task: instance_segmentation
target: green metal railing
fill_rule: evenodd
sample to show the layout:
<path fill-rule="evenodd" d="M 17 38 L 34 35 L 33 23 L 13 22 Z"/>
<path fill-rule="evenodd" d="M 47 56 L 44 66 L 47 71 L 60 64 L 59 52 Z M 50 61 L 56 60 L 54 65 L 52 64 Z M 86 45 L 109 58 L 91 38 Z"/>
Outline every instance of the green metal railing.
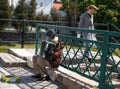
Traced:
<path fill-rule="evenodd" d="M 112 75 L 114 75 L 114 73 L 118 73 L 117 74 L 120 79 L 120 69 L 119 67 L 120 63 L 119 58 L 120 60 L 120 43 L 115 43 L 111 42 L 110 38 L 113 37 L 119 40 L 120 36 L 120 32 L 116 32 L 100 30 L 91 30 L 83 29 L 72 27 L 59 26 L 55 26 L 56 24 L 61 25 L 65 25 L 66 23 L 64 24 L 60 22 L 47 21 L 43 22 L 42 21 L 26 20 L 20 20 L 4 19 L 0 19 L 0 21 L 4 21 L 19 22 L 22 24 L 21 31 L 21 46 L 23 49 L 24 45 L 24 35 L 26 24 L 37 23 L 46 23 L 44 24 L 38 24 L 37 26 L 36 33 L 36 49 L 35 53 L 37 54 L 39 52 L 40 44 L 41 40 L 44 39 L 44 35 L 45 35 L 44 29 L 54 29 L 57 33 L 59 30 L 59 34 L 57 34 L 57 35 L 64 44 L 63 57 L 63 61 L 62 66 L 79 74 L 93 80 L 97 81 L 99 84 L 99 88 L 102 89 L 108 89 L 106 88 L 114 89 L 114 82 L 112 78 Z M 97 41 L 94 41 L 81 38 L 77 38 L 74 36 L 62 34 L 63 31 L 67 32 L 77 31 L 89 33 L 94 33 L 98 36 L 99 35 L 103 37 Z M 91 62 L 88 62 L 85 56 L 88 51 L 92 60 Z M 85 48 L 83 43 L 90 43 L 90 44 L 85 53 Z M 93 48 L 94 43 L 97 47 L 95 48 Z M 112 26 L 109 26 L 109 30 L 110 28 Z M 51 24 L 53 25 L 48 25 Z"/>
<path fill-rule="evenodd" d="M 77 31 L 89 33 L 93 33 L 97 35 L 99 34 L 103 36 L 103 39 L 97 41 L 89 40 L 81 38 L 73 37 L 75 36 L 70 36 L 66 35 L 58 34 L 57 35 L 62 42 L 64 43 L 63 58 L 62 66 L 77 73 L 90 79 L 94 80 L 99 83 L 99 89 L 114 89 L 114 82 L 112 78 L 112 75 L 115 73 L 117 73 L 118 77 L 120 76 L 120 67 L 119 69 L 120 61 L 120 43 L 115 43 L 109 42 L 109 38 L 112 37 L 120 37 L 120 32 L 115 32 L 99 30 L 92 30 L 84 29 L 69 27 L 52 25 L 40 24 L 37 25 L 36 34 L 36 50 L 35 52 L 36 54 L 39 53 L 40 43 L 42 39 L 44 39 L 45 32 L 41 31 L 44 29 L 54 29 L 55 31 L 60 30 L 60 31 L 65 30 L 73 31 L 71 30 Z M 84 43 L 90 43 L 90 45 L 86 50 L 87 52 L 88 50 L 91 57 L 91 62 L 88 62 L 85 56 L 86 55 L 85 48 L 83 44 Z M 94 43 L 96 46 L 96 48 L 93 48 Z"/>
<path fill-rule="evenodd" d="M 18 40 L 16 40 L 16 38 L 12 38 L 12 39 L 10 37 L 8 38 L 12 40 L 13 41 L 8 40 L 7 38 L 7 41 L 4 37 L 8 35 L 4 34 L 1 34 L 5 36 L 0 36 L 0 42 L 3 43 L 3 42 L 6 43 L 12 42 L 21 43 L 21 48 L 24 48 L 24 44 L 26 41 L 26 33 L 29 32 L 31 33 L 33 31 L 36 26 L 37 23 L 48 24 L 54 25 L 65 26 L 72 26 L 73 28 L 73 24 L 71 22 L 55 21 L 45 21 L 35 20 L 19 19 L 6 19 L 0 18 L 0 22 L 2 23 L 7 22 L 9 23 L 5 25 L 5 23 L 3 27 L 1 23 L 0 26 L 0 32 L 3 31 L 7 32 L 6 30 L 14 29 L 10 31 L 12 31 L 16 34 L 20 34 L 17 36 Z M 116 26 L 113 24 L 97 23 L 93 24 L 95 25 L 95 28 L 107 30 L 112 31 L 110 30 L 114 31 L 112 30 L 116 31 L 120 31 L 120 29 Z M 63 34 L 72 35 L 76 36 L 76 32 L 72 30 L 72 31 L 65 30 L 63 31 L 62 29 L 62 32 L 58 30 L 56 31 L 61 34 L 61 33 Z M 116 40 L 116 38 L 111 37 L 111 41 L 112 40 L 115 42 L 119 42 L 120 40 Z M 78 26 L 78 22 L 76 22 L 74 26 Z M 34 42 L 33 40 L 32 44 Z M 99 38 L 101 37 L 100 35 Z M 15 39 L 15 41 L 13 40 Z M 33 27 L 33 30 L 32 29 Z"/>
<path fill-rule="evenodd" d="M 0 37 L 0 42 L 3 43 L 12 43 L 10 42 L 16 43 L 21 43 L 21 48 L 24 48 L 24 46 L 26 39 L 25 41 L 26 37 L 26 33 L 30 31 L 28 31 L 29 27 L 28 29 L 29 25 L 32 29 L 32 27 L 36 27 L 37 22 L 38 23 L 56 25 L 65 25 L 68 23 L 63 23 L 62 21 L 62 23 L 59 21 L 42 21 L 34 20 L 20 19 L 4 19 L 0 18 L 0 22 L 8 22 L 10 23 L 4 26 L 6 27 L 2 27 L 3 29 L 0 29 L 0 32 L 5 32 L 3 31 L 7 32 L 9 32 L 4 29 L 12 29 L 11 28 L 15 30 L 11 30 L 10 33 L 10 34 L 15 33 L 13 34 L 17 34 L 17 37 L 16 37 L 12 39 L 8 38 L 10 39 L 10 41 L 7 39 L 7 40 L 3 37 L 8 36 L 9 38 L 9 34 L 5 35 L 7 34 L 1 34 L 4 35 Z M 18 25 L 19 22 L 19 28 L 16 28 Z M 30 32 L 33 33 L 35 32 Z M 1 23 L 0 26 L 1 27 Z"/>

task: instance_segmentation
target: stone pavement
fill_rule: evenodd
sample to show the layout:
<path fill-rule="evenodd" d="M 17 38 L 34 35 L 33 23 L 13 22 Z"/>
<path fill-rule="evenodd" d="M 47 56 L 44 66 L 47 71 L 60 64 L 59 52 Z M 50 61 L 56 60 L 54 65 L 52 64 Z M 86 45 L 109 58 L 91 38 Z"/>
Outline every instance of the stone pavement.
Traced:
<path fill-rule="evenodd" d="M 60 66 L 56 72 L 57 73 L 56 80 L 58 82 L 46 81 L 38 81 L 34 79 L 33 79 L 30 77 L 33 73 L 34 72 L 30 69 L 33 68 L 32 56 L 33 56 L 35 51 L 33 50 L 35 49 L 12 49 L 12 48 L 8 50 L 8 53 L 0 53 L 0 56 L 2 61 L 1 61 L 6 67 L 1 67 L 0 71 L 1 70 L 3 70 L 4 71 L 3 74 L 5 71 L 5 70 L 13 74 L 19 75 L 21 78 L 21 83 L 16 85 L 14 84 L 13 83 L 10 87 L 12 86 L 12 89 L 15 87 L 19 87 L 15 89 L 20 89 L 18 88 L 26 89 L 75 89 L 73 88 L 78 89 L 90 89 L 90 88 L 98 85 L 98 83 L 96 83 L 96 82 L 79 75 L 79 74 L 76 73 L 66 69 L 61 66 Z M 25 60 L 26 60 L 28 67 L 18 67 L 20 66 L 24 66 L 22 65 L 18 65 L 19 64 L 22 62 L 18 59 L 21 58 Z M 0 87 L 1 87 L 5 86 L 4 87 L 11 85 L 9 84 L 5 84 L 4 86 L 3 82 Z M 72 51 L 70 56 L 72 56 L 73 52 Z M 40 84 L 44 84 L 44 86 L 42 85 Z M 67 53 L 65 52 L 64 52 L 65 54 Z M 20 58 L 15 58 L 18 57 Z M 7 66 L 10 65 L 9 67 Z M 17 64 L 18 66 L 16 66 Z M 2 69 L 4 68 L 4 70 Z M 11 54 L 13 55 L 10 55 Z M 69 59 L 68 60 L 69 62 Z M 10 67 L 11 66 L 13 67 Z M 64 85 L 66 86 L 63 86 Z M 0 88 L 1 89 L 3 88 Z"/>
<path fill-rule="evenodd" d="M 3 66 L 0 62 L 0 75 L 4 73 L 5 74 L 15 74 L 20 76 L 20 81 L 21 79 L 20 83 L 5 83 L 1 81 L 0 82 L 0 89 L 66 89 L 65 86 L 55 81 L 56 82 L 50 81 L 37 81 L 37 79 L 31 78 L 32 73 L 33 75 L 33 70 L 27 67 L 3 67 Z"/>
<path fill-rule="evenodd" d="M 34 55 L 34 49 L 9 49 L 8 53 L 10 53 L 10 54 L 4 53 L 0 53 L 1 60 L 0 66 L 0 74 L 4 74 L 2 73 L 9 74 L 15 74 L 20 76 L 21 82 L 19 83 L 4 83 L 0 81 L 0 89 L 97 89 L 93 87 L 99 86 L 98 85 L 98 83 L 94 81 L 84 77 L 76 73 L 66 69 L 64 67 L 60 66 L 56 72 L 57 74 L 56 80 L 55 82 L 49 81 L 37 81 L 37 79 L 35 79 L 31 78 L 32 73 L 33 75 L 33 70 L 30 68 L 33 68 L 32 56 Z M 27 61 L 24 63 L 29 67 L 26 67 L 22 65 L 16 66 L 17 65 L 21 63 L 23 63 L 18 59 L 21 58 Z M 119 87 L 120 83 L 117 79 L 116 81 L 118 82 L 113 82 L 116 87 Z M 99 58 L 100 60 L 99 55 L 96 60 L 96 63 L 99 63 L 100 62 Z M 72 51 L 70 51 L 70 57 L 74 56 Z M 110 59 L 109 63 L 113 65 L 112 61 Z M 81 68 L 83 68 L 87 66 L 81 65 Z M 80 58 L 81 54 L 76 55 L 80 57 L 77 58 Z M 13 67 L 8 67 L 7 63 L 8 64 Z M 115 59 L 119 59 L 115 56 L 114 57 Z M 64 49 L 64 54 L 66 54 L 66 52 Z M 69 56 L 67 59 L 69 63 Z M 94 55 L 96 54 L 92 52 L 93 56 Z M 4 64 L 6 67 L 3 67 L 3 65 Z M 97 64 L 97 66 L 101 66 L 98 64 Z M 13 55 L 10 55 L 11 53 Z M 20 58 L 15 58 L 18 57 Z M 23 67 L 18 67 L 21 66 Z M 1 63 L 3 63 L 2 65 Z M 12 64 L 14 65 L 11 65 Z M 91 73 L 92 75 L 92 72 Z"/>

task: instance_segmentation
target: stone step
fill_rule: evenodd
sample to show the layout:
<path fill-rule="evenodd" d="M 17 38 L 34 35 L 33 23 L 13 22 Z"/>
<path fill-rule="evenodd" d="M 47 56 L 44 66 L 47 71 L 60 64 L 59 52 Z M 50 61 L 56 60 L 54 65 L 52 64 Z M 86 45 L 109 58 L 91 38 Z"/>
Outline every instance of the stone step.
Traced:
<path fill-rule="evenodd" d="M 9 75 L 11 74 L 3 68 L 1 66 L 0 69 L 0 78 L 2 74 Z"/>
<path fill-rule="evenodd" d="M 66 79 L 66 75 L 60 73 L 60 76 L 58 73 L 58 77 L 57 80 L 63 82 L 61 83 L 65 83 L 65 85 L 69 85 L 67 86 L 72 88 L 70 89 L 74 89 L 73 88 L 72 84 L 78 85 L 76 87 L 80 86 L 78 87 L 84 87 L 85 89 L 86 85 L 85 86 L 86 82 L 85 83 L 85 84 L 82 82 L 83 83 L 79 82 L 84 80 L 81 78 L 81 76 L 77 75 L 78 76 L 80 77 L 78 77 L 76 78 L 78 82 L 76 83 L 77 82 L 73 82 L 76 80 L 72 79 L 76 77 L 76 75 L 76 73 L 75 76 L 71 76 L 73 77 L 71 78 L 68 76 L 73 75 L 75 74 L 73 73 L 71 73 L 66 70 L 65 69 L 66 74 L 71 74 L 67 76 L 67 77 Z M 35 51 L 33 49 L 31 50 L 27 49 L 29 50 L 23 49 L 9 49 L 9 51 L 8 52 L 14 55 L 24 59 L 27 60 L 27 66 L 30 62 L 30 64 L 29 68 L 32 64 L 33 66 L 32 62 L 32 58 L 34 54 Z M 115 81 L 116 76 L 118 75 L 116 74 L 112 74 L 114 75 L 111 75 L 113 83 L 115 87 L 119 87 L 120 84 L 118 83 L 120 82 L 119 79 L 116 79 L 117 81 Z M 99 58 L 95 59 L 95 61 L 96 65 L 95 63 L 96 67 L 97 68 L 101 67 L 100 66 L 99 62 L 100 64 L 100 59 Z M 94 72 L 95 71 L 94 64 L 91 64 L 90 69 L 91 72 Z M 112 65 L 112 61 L 110 61 L 110 65 L 108 64 L 107 63 L 107 68 L 110 70 L 111 69 L 113 64 Z M 86 67 L 85 63 L 81 63 L 80 65 L 81 69 L 82 67 L 85 71 Z M 93 85 L 93 83 L 89 85 L 88 83 L 89 88 L 90 87 L 93 87 L 99 85 L 94 81 L 95 82 Z M 67 57 L 68 65 L 70 62 L 70 61 L 69 57 Z M 78 63 L 79 59 L 77 60 L 75 60 L 75 64 Z M 62 67 L 61 69 L 61 72 L 64 71 Z M 77 66 L 73 64 L 73 67 L 75 67 Z M 78 81 L 78 79 L 82 79 L 83 80 Z M 71 53 L 71 56 L 74 56 L 72 54 L 74 53 Z M 84 79 L 86 81 L 87 80 L 86 78 Z M 68 81 L 71 81 L 69 84 Z M 79 58 L 81 57 L 80 55 Z M 117 82 L 118 80 L 119 82 Z M 67 63 L 66 64 L 67 66 Z M 92 76 L 92 73 L 91 74 Z M 80 85 L 81 84 L 83 85 Z"/>
<path fill-rule="evenodd" d="M 94 64 L 92 63 L 92 64 L 90 64 L 90 66 L 89 66 L 89 62 L 88 63 L 82 63 L 79 65 L 79 67 L 81 70 L 85 71 L 87 66 L 88 67 L 89 71 L 95 71 L 97 69 L 100 68 L 101 65 L 97 63 Z M 109 64 L 107 64 L 107 70 L 111 70 L 112 69 L 112 65 Z M 74 64 L 69 66 L 69 67 L 74 68 L 78 67 L 78 65 L 74 65 Z M 89 66 L 89 67 L 88 66 Z"/>
<path fill-rule="evenodd" d="M 112 72 L 109 77 L 113 80 L 116 79 L 120 79 L 118 77 L 118 73 L 114 72 Z M 90 72 L 87 71 L 84 73 L 90 76 L 93 76 L 94 75 L 96 71 L 88 71 Z M 97 77 L 97 80 L 99 76 L 97 76 L 101 74 L 99 73 L 98 72 L 95 76 L 96 79 Z"/>
<path fill-rule="evenodd" d="M 120 79 L 118 77 L 118 73 L 113 72 L 110 76 L 111 80 L 112 83 L 115 89 L 119 89 L 120 87 Z M 92 76 L 96 73 L 92 71 L 89 71 L 89 73 L 87 72 L 84 73 L 88 75 L 91 76 Z M 95 78 L 97 79 L 101 76 L 97 76 L 101 74 L 96 74 Z M 106 82 L 107 83 L 108 83 L 107 79 Z M 110 81 L 109 82 L 110 84 Z"/>
<path fill-rule="evenodd" d="M 120 89 L 120 79 L 112 79 L 112 83 L 113 83 L 115 89 Z"/>
<path fill-rule="evenodd" d="M 13 67 L 22 66 L 26 66 L 27 65 L 26 61 L 22 59 L 8 53 L 0 53 L 0 60 L 5 67 Z"/>
<path fill-rule="evenodd" d="M 35 49 L 26 49 L 16 48 L 18 49 L 14 48 L 10 48 L 9 50 L 8 48 L 8 53 L 9 53 L 20 58 L 25 59 L 27 58 L 25 57 L 32 57 L 33 56 L 35 51 L 33 50 Z"/>
<path fill-rule="evenodd" d="M 58 66 L 57 77 L 57 81 L 58 81 L 63 84 L 67 86 L 67 89 L 93 89 L 93 87 L 98 86 L 98 82 L 97 82 L 93 80 L 91 80 L 78 74 L 67 69 L 61 66 L 59 68 Z"/>
<path fill-rule="evenodd" d="M 27 61 L 27 66 L 31 68 L 33 68 L 33 63 L 32 59 L 34 54 L 35 54 L 35 49 L 27 49 L 29 48 L 25 49 L 21 49 L 17 48 L 19 49 L 14 48 L 10 48 L 9 50 L 8 48 L 8 53 L 9 53 L 13 55 L 23 59 Z"/>

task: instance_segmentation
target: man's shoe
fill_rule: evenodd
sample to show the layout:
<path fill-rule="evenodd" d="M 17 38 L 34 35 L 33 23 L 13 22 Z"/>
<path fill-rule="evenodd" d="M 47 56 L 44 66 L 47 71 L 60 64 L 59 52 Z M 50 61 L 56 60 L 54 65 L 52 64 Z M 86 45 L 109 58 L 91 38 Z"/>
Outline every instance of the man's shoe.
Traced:
<path fill-rule="evenodd" d="M 36 74 L 31 76 L 33 78 L 40 78 L 41 76 L 41 74 Z"/>
<path fill-rule="evenodd" d="M 42 77 L 38 78 L 38 81 L 50 80 L 51 80 L 49 76 L 47 75 L 46 77 Z"/>
<path fill-rule="evenodd" d="M 51 80 L 49 76 L 47 75 L 45 78 L 45 80 Z"/>
<path fill-rule="evenodd" d="M 41 81 L 45 80 L 44 79 L 44 77 L 40 77 L 36 80 Z"/>
<path fill-rule="evenodd" d="M 89 56 L 85 56 L 88 60 L 90 63 L 92 60 Z"/>
<path fill-rule="evenodd" d="M 91 58 L 88 58 L 88 61 L 91 62 L 92 61 Z"/>

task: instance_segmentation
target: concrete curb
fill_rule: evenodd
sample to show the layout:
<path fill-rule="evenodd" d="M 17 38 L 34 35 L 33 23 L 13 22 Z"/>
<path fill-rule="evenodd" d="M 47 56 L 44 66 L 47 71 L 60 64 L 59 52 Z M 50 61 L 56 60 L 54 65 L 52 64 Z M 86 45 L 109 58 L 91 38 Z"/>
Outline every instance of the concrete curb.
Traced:
<path fill-rule="evenodd" d="M 66 86 L 67 88 L 68 89 L 91 89 L 96 86 L 98 86 L 98 83 L 97 82 L 86 78 L 76 73 L 66 69 L 64 67 L 60 66 L 58 69 L 58 71 L 56 71 L 57 75 L 56 81 L 57 81 Z"/>

